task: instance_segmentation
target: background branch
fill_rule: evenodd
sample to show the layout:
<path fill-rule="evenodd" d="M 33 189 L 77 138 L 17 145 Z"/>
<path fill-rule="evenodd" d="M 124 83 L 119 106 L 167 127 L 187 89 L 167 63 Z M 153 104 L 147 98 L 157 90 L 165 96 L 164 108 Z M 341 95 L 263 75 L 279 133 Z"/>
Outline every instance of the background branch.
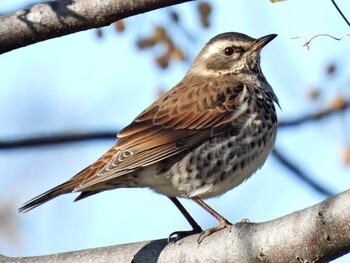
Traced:
<path fill-rule="evenodd" d="M 83 133 L 57 134 L 57 135 L 30 137 L 29 138 L 9 140 L 4 140 L 0 141 L 0 150 L 17 148 L 42 146 L 82 141 L 100 139 L 116 139 L 116 134 L 118 133 L 118 129 L 114 131 L 97 132 Z M 339 99 L 339 98 L 331 105 L 319 111 L 319 112 L 307 114 L 303 116 L 290 120 L 283 120 L 279 121 L 279 128 L 294 127 L 308 122 L 320 120 L 320 119 L 332 116 L 349 108 L 350 104 L 349 100 Z"/>
<path fill-rule="evenodd" d="M 25 139 L 13 140 L 9 140 L 0 142 L 0 150 L 12 149 L 21 148 L 43 146 L 48 146 L 52 145 L 68 143 L 84 141 L 90 140 L 111 139 L 116 139 L 117 131 L 112 131 L 110 132 L 95 132 L 87 133 L 65 134 L 59 134 L 51 136 L 35 137 Z M 334 194 L 334 192 L 326 188 L 321 185 L 309 175 L 294 163 L 287 157 L 282 154 L 282 152 L 275 147 L 275 148 L 272 154 L 276 159 L 279 162 L 287 169 L 300 179 L 307 185 L 313 189 L 317 192 L 327 197 L 328 197 Z M 304 121 L 312 119 L 306 118 L 302 118 Z"/>
<path fill-rule="evenodd" d="M 342 17 L 345 21 L 350 28 L 350 24 L 349 22 L 345 16 L 336 3 L 335 0 L 331 0 L 331 1 L 336 9 L 337 9 L 338 12 Z"/>
<path fill-rule="evenodd" d="M 0 16 L 0 54 L 35 43 L 49 39 L 89 29 L 106 26 L 118 20 L 164 7 L 190 1 L 191 0 L 94 0 L 59 0 L 36 4 L 29 8 L 10 14 Z"/>
<path fill-rule="evenodd" d="M 293 173 L 294 175 L 300 179 L 306 184 L 316 191 L 317 192 L 327 197 L 331 196 L 335 193 L 324 187 L 315 180 L 313 180 L 311 176 L 307 175 L 308 174 L 304 171 L 289 159 L 285 156 L 282 153 L 282 152 L 275 147 L 272 153 L 276 160 L 280 162 L 283 166 Z"/>
<path fill-rule="evenodd" d="M 35 136 L 22 139 L 6 140 L 0 141 L 0 150 L 31 147 L 44 146 L 48 146 L 52 145 L 68 143 L 84 141 L 92 140 L 109 139 L 116 139 L 116 135 L 119 131 L 109 131 L 111 132 L 105 131 L 107 132 L 101 132 L 79 133 L 73 133 L 59 134 L 47 136 Z"/>
<path fill-rule="evenodd" d="M 0 150 L 21 148 L 26 147 L 46 146 L 67 143 L 91 140 L 110 139 L 116 139 L 116 135 L 119 131 L 108 131 L 104 132 L 79 133 L 69 134 L 60 134 L 49 136 L 36 137 L 14 140 L 0 141 Z M 275 148 L 272 154 L 276 159 L 279 162 L 307 185 L 320 194 L 328 197 L 334 194 L 334 192 L 321 185 L 297 165 L 290 160 L 287 156 L 283 155 L 281 151 L 275 147 Z M 349 107 L 350 103 L 347 101 L 338 99 L 333 104 L 318 112 L 305 115 L 292 120 L 287 121 L 283 120 L 279 122 L 279 128 L 292 127 L 300 125 L 307 122 L 319 120 L 326 117 L 329 117 L 335 114 L 343 111 Z"/>
<path fill-rule="evenodd" d="M 332 116 L 340 112 L 342 112 L 349 108 L 350 108 L 350 100 L 346 100 L 342 98 L 338 98 L 329 106 L 324 108 L 317 112 L 304 115 L 291 120 L 283 120 L 279 121 L 279 128 L 291 127 L 295 127 L 301 124 L 303 124 L 307 122 L 315 121 L 328 117 Z"/>
<path fill-rule="evenodd" d="M 212 235 L 203 240 L 201 244 L 197 243 L 198 234 L 191 236 L 174 243 L 167 244 L 166 239 L 157 240 L 77 251 L 51 255 L 35 257 L 11 258 L 0 256 L 0 262 L 24 263 L 65 262 L 135 262 L 180 262 L 184 263 L 189 262 L 328 262 L 345 254 L 350 250 L 350 189 L 318 204 L 274 220 L 260 223 L 252 223 L 240 222 L 235 224 L 230 232 L 226 229 Z"/>

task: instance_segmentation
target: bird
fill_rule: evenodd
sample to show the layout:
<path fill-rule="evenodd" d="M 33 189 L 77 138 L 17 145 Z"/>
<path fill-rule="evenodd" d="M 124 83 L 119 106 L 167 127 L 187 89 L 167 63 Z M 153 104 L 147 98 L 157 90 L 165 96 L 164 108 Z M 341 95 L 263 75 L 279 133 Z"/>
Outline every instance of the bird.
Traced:
<path fill-rule="evenodd" d="M 261 168 L 274 147 L 277 131 L 277 118 L 275 105 L 279 106 L 278 98 L 262 72 L 260 62 L 260 54 L 262 49 L 278 35 L 270 34 L 256 39 L 238 32 L 225 32 L 210 39 L 195 59 L 182 80 L 143 111 L 128 125 L 118 133 L 116 143 L 96 161 L 65 182 L 32 199 L 19 208 L 19 212 L 26 212 L 46 202 L 63 194 L 78 192 L 81 194 L 74 200 L 77 201 L 101 192 L 121 188 L 149 188 L 169 198 L 185 217 L 193 229 L 189 231 L 175 231 L 168 237 L 177 240 L 186 236 L 199 233 L 198 243 L 208 236 L 220 230 L 233 227 L 229 221 L 205 203 L 203 199 L 221 195 L 239 185 Z M 219 225 L 203 231 L 187 210 L 183 206 L 178 199 L 180 197 L 192 200 L 217 219 Z"/>

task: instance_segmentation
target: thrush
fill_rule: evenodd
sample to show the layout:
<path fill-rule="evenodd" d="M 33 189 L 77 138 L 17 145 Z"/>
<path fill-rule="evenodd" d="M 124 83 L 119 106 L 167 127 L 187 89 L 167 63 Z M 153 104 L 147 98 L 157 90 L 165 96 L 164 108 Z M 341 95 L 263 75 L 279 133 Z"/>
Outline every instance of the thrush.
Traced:
<path fill-rule="evenodd" d="M 26 212 L 62 194 L 80 192 L 75 201 L 79 200 L 103 191 L 126 187 L 130 188 L 147 187 L 168 197 L 179 209 L 193 228 L 191 231 L 177 231 L 170 235 L 176 239 L 195 233 L 201 233 L 197 242 L 200 242 L 207 236 L 222 229 L 231 227 L 231 223 L 205 203 L 202 199 L 220 195 L 242 183 L 263 165 L 274 146 L 277 129 L 277 120 L 274 103 L 278 105 L 278 99 L 262 72 L 260 64 L 260 50 L 278 35 L 272 34 L 256 39 L 240 33 L 228 32 L 216 36 L 207 43 L 196 58 L 184 78 L 174 87 L 155 101 L 118 134 L 118 138 L 114 146 L 95 162 L 64 183 L 55 187 L 24 204 L 18 211 Z M 180 203 L 177 197 L 190 198 L 218 220 L 219 225 L 202 232 L 201 228 Z"/>

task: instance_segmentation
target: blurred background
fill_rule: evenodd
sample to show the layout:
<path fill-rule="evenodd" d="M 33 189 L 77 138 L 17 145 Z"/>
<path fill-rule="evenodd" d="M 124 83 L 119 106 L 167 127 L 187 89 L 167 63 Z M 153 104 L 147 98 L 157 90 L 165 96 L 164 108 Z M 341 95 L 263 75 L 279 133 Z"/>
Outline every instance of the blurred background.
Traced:
<path fill-rule="evenodd" d="M 348 109 L 350 90 L 349 36 L 337 41 L 327 37 L 315 38 L 307 48 L 303 46 L 305 39 L 291 39 L 296 36 L 312 37 L 317 34 L 330 34 L 337 37 L 349 32 L 349 27 L 334 7 L 331 1 L 311 1 L 291 0 L 274 4 L 267 0 L 244 1 L 196 1 L 132 17 L 104 28 L 86 31 L 39 43 L 3 54 L 0 58 L 0 143 L 36 137 L 86 133 L 116 133 L 161 94 L 177 84 L 186 73 L 193 59 L 209 39 L 222 32 L 235 31 L 258 37 L 273 33 L 279 34 L 262 52 L 262 66 L 265 76 L 279 97 L 282 110 L 277 110 L 281 124 L 276 145 L 277 151 L 251 179 L 220 197 L 209 199 L 207 203 L 233 223 L 245 218 L 254 222 L 267 221 L 313 205 L 333 194 L 348 189 L 350 185 L 350 114 Z M 17 214 L 17 209 L 26 201 L 67 180 L 97 159 L 114 144 L 114 138 L 35 147 L 0 148 L 0 254 L 8 256 L 33 256 L 154 239 L 165 238 L 174 231 L 191 229 L 182 215 L 168 199 L 147 189 L 120 189 L 103 193 L 74 203 L 75 194 L 62 196 L 25 214 Z M 218 222 L 190 200 L 181 201 L 203 228 L 215 226 Z M 14 12 L 34 3 L 27 0 L 0 1 L 0 13 Z M 345 15 L 350 19 L 350 1 L 338 0 L 337 3 Z M 335 262 L 349 262 L 350 256 L 344 256 Z"/>

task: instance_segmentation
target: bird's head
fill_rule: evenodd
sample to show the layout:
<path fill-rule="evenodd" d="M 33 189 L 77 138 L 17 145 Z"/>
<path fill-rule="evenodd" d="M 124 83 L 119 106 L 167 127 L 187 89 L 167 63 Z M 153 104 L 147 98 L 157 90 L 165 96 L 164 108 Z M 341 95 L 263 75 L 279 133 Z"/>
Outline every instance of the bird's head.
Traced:
<path fill-rule="evenodd" d="M 246 76 L 254 74 L 262 75 L 260 67 L 260 52 L 262 48 L 277 36 L 276 34 L 272 34 L 256 39 L 250 37 L 244 34 L 232 32 L 217 35 L 209 41 L 199 54 L 190 69 L 189 73 L 201 75 L 219 75 L 232 74 L 240 76 L 244 79 Z"/>

